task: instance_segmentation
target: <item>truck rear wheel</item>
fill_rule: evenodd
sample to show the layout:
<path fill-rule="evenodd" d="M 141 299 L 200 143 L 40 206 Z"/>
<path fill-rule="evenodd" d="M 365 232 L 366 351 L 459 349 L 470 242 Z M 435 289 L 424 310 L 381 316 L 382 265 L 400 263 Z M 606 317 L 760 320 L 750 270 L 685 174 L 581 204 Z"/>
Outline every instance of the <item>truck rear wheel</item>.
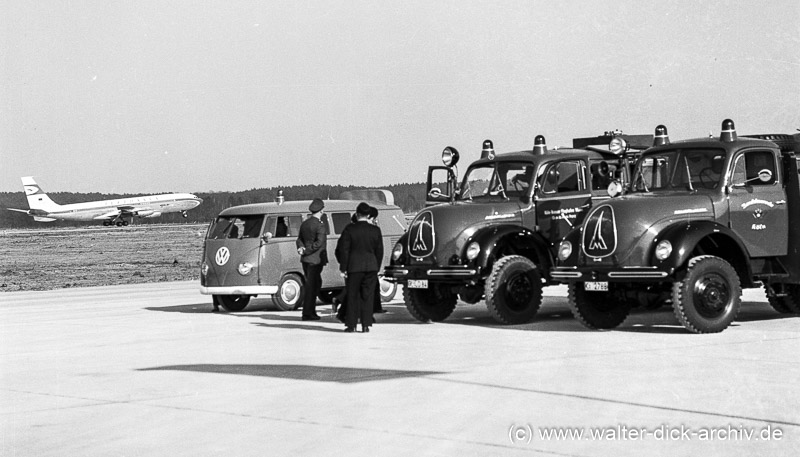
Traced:
<path fill-rule="evenodd" d="M 429 289 L 411 289 L 405 286 L 403 289 L 404 298 L 406 306 L 409 312 L 413 317 L 422 322 L 434 321 L 435 322 L 442 322 L 454 311 L 457 299 L 456 295 L 452 293 L 450 289 L 444 286 L 433 284 Z"/>
<path fill-rule="evenodd" d="M 768 301 L 773 308 L 780 313 L 785 314 L 796 314 L 800 313 L 800 286 L 796 285 L 784 284 L 786 295 L 781 297 L 772 296 L 768 296 Z"/>
<path fill-rule="evenodd" d="M 232 312 L 236 312 L 244 310 L 248 303 L 249 303 L 250 297 L 249 295 L 215 295 L 218 304 L 226 310 Z"/>
<path fill-rule="evenodd" d="M 514 255 L 501 258 L 494 265 L 485 285 L 485 300 L 488 309 L 496 321 L 503 324 L 517 324 L 526 323 L 533 319 L 541 304 L 542 298 L 542 283 L 540 274 L 535 264 L 530 260 L 522 256 Z"/>
<path fill-rule="evenodd" d="M 673 283 L 673 312 L 685 328 L 694 333 L 714 333 L 721 332 L 732 323 L 739 311 L 741 304 L 741 289 L 738 275 L 728 262 L 718 257 L 707 255 L 690 258 L 684 279 Z"/>
<path fill-rule="evenodd" d="M 591 329 L 610 329 L 615 328 L 622 324 L 629 314 L 631 307 L 630 301 L 619 297 L 611 291 L 586 291 L 583 283 L 570 282 L 568 286 L 568 298 L 569 306 L 574 317 L 584 326 Z M 609 284 L 611 288 L 615 284 Z"/>
<path fill-rule="evenodd" d="M 292 311 L 302 306 L 304 293 L 303 281 L 299 275 L 294 273 L 290 273 L 282 277 L 278 287 L 278 292 L 272 296 L 272 300 L 276 307 L 283 311 Z"/>

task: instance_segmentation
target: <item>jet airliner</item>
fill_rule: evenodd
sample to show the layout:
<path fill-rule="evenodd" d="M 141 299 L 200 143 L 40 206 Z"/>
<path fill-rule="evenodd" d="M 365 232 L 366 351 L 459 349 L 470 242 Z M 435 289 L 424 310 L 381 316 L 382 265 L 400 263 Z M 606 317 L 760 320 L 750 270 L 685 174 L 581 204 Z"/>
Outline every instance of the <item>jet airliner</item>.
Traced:
<path fill-rule="evenodd" d="M 50 222 L 58 220 L 73 221 L 84 221 L 101 220 L 104 226 L 114 225 L 119 226 L 128 225 L 132 217 L 153 218 L 165 213 L 181 212 L 183 217 L 187 217 L 186 211 L 196 207 L 202 203 L 202 199 L 192 194 L 184 193 L 175 193 L 134 197 L 61 205 L 52 201 L 32 177 L 21 177 L 22 183 L 28 202 L 30 210 L 7 208 L 10 210 L 25 213 L 40 222 Z"/>

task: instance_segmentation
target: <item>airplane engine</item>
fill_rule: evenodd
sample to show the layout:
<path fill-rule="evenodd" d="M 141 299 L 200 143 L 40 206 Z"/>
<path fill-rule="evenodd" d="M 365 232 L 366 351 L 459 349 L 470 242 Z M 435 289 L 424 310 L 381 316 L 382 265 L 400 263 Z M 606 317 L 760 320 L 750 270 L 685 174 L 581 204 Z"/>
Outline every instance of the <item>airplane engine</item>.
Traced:
<path fill-rule="evenodd" d="M 136 212 L 136 215 L 140 217 L 152 217 L 150 216 L 156 212 L 153 210 L 141 210 Z"/>
<path fill-rule="evenodd" d="M 162 212 L 152 211 L 152 213 L 142 217 L 152 218 L 161 216 Z"/>

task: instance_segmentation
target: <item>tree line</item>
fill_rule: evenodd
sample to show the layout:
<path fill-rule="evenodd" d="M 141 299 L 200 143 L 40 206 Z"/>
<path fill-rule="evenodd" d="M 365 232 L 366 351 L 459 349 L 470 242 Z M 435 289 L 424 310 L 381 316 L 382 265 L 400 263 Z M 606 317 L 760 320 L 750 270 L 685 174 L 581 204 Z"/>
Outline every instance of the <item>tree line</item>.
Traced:
<path fill-rule="evenodd" d="M 367 189 L 359 186 L 317 185 L 302 185 L 298 186 L 263 188 L 234 192 L 193 192 L 204 201 L 200 206 L 187 212 L 188 217 L 184 219 L 180 213 L 169 213 L 156 218 L 135 218 L 134 224 L 165 223 L 207 223 L 214 219 L 220 211 L 229 207 L 253 203 L 274 202 L 281 189 L 286 201 L 299 200 L 309 200 L 314 198 L 337 199 L 342 192 Z M 7 208 L 28 209 L 28 203 L 23 191 L 17 192 L 0 192 L 0 228 L 23 228 L 66 227 L 90 225 L 97 225 L 99 221 L 85 222 L 57 221 L 47 223 L 35 222 L 33 218 L 22 213 L 7 210 Z M 425 183 L 403 183 L 381 187 L 393 193 L 396 205 L 403 209 L 404 213 L 414 213 L 423 207 L 425 202 Z M 47 195 L 55 202 L 62 205 L 66 204 L 133 197 L 142 194 L 115 194 L 54 192 Z"/>

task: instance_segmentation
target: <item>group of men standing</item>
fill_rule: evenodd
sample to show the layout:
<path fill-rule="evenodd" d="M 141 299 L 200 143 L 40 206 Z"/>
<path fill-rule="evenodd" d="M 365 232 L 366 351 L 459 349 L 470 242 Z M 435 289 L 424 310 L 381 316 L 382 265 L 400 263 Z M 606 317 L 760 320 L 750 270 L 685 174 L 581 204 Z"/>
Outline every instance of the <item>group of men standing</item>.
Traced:
<path fill-rule="evenodd" d="M 346 301 L 345 332 L 354 332 L 360 320 L 363 332 L 368 332 L 373 322 L 373 308 L 377 293 L 379 271 L 383 257 L 383 243 L 381 230 L 373 221 L 377 216 L 377 210 L 366 203 L 362 201 L 357 207 L 354 221 L 346 226 L 337 243 L 335 254 L 340 267 L 340 273 L 345 279 Z M 318 198 L 312 201 L 309 207 L 311 216 L 302 223 L 296 243 L 298 254 L 300 254 L 305 280 L 302 320 L 319 320 L 320 316 L 316 315 L 316 300 L 321 288 L 321 273 L 328 260 L 326 249 L 327 233 L 322 217 L 324 210 L 324 202 Z"/>

